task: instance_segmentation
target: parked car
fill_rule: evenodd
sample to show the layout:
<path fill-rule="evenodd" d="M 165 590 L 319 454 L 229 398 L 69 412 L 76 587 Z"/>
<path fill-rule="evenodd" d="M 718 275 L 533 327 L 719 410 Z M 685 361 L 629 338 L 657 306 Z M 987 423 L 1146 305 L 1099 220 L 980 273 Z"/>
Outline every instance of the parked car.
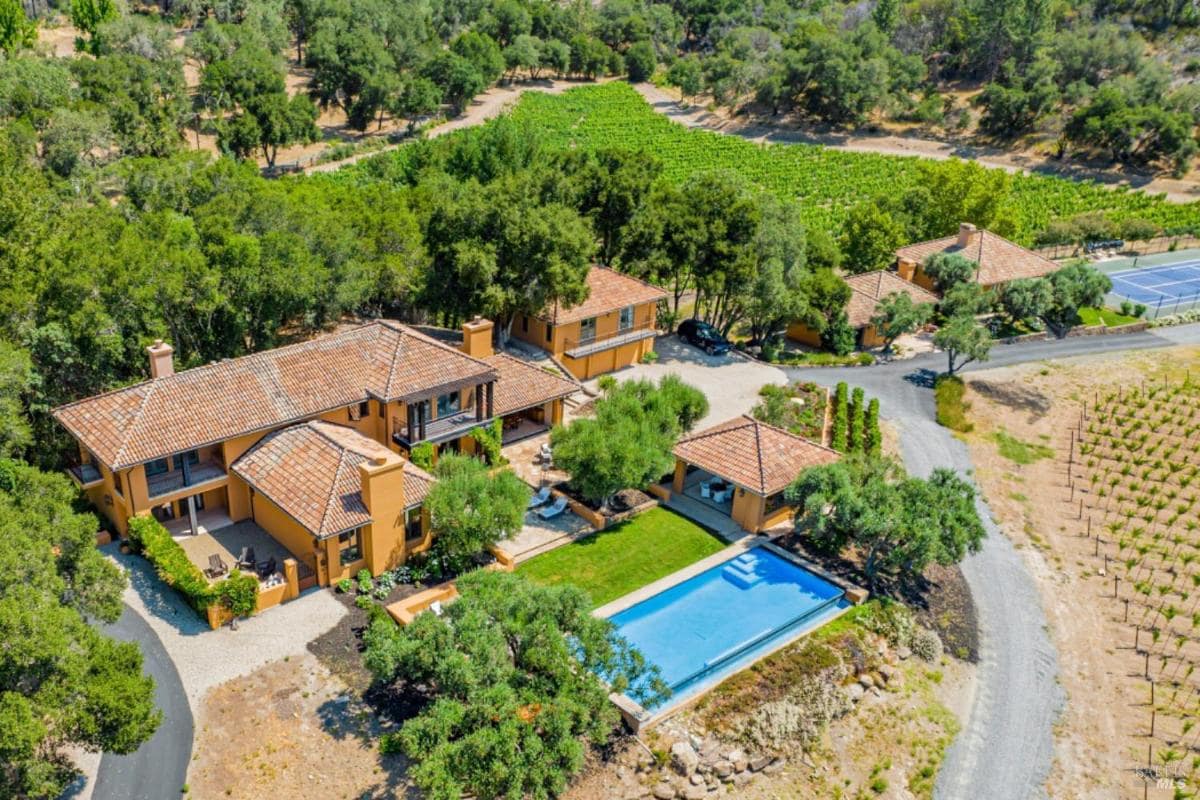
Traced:
<path fill-rule="evenodd" d="M 731 343 L 712 325 L 702 320 L 696 319 L 687 319 L 681 323 L 678 329 L 678 334 L 681 339 L 703 350 L 710 355 L 722 355 L 729 352 L 732 348 Z"/>

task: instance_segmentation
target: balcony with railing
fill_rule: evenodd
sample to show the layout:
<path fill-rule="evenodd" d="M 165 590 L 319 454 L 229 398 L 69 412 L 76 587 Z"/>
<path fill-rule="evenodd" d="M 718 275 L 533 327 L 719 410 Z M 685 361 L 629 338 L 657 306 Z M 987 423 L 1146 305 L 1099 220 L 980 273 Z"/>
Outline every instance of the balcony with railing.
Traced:
<path fill-rule="evenodd" d="M 186 468 L 173 470 L 147 477 L 148 494 L 150 498 L 157 498 L 195 487 L 216 482 L 227 477 L 224 467 L 216 460 L 207 460 L 194 464 L 188 464 Z"/>
<path fill-rule="evenodd" d="M 582 336 L 577 339 L 567 338 L 565 342 L 565 355 L 571 358 L 582 358 L 590 355 L 656 336 L 656 329 L 649 320 L 626 328 L 599 335 Z"/>
<path fill-rule="evenodd" d="M 404 423 L 394 419 L 392 429 L 392 440 L 405 449 L 420 442 L 440 443 L 451 441 L 467 434 L 476 427 L 488 425 L 492 422 L 494 406 L 494 384 L 489 382 L 474 387 L 474 406 L 440 415 L 433 419 L 427 417 L 434 404 L 434 398 L 408 403 Z"/>
<path fill-rule="evenodd" d="M 98 484 L 103 481 L 103 477 L 96 465 L 90 462 L 86 462 L 68 468 L 68 472 L 81 488 L 87 488 Z"/>

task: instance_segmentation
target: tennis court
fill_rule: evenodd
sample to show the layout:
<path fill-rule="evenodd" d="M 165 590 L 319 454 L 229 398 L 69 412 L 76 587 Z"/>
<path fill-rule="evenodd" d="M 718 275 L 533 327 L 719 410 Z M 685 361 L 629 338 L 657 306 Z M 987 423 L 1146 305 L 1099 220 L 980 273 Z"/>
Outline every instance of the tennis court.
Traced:
<path fill-rule="evenodd" d="M 1155 311 L 1170 313 L 1174 309 L 1190 306 L 1200 300 L 1200 257 L 1187 260 L 1135 269 L 1128 269 L 1107 273 L 1113 283 L 1112 294 L 1146 306 Z"/>

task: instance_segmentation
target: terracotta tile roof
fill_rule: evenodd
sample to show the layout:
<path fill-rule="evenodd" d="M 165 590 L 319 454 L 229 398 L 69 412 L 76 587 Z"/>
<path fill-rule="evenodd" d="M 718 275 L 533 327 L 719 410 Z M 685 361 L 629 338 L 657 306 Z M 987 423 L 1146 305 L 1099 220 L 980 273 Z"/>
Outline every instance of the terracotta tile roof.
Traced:
<path fill-rule="evenodd" d="M 914 303 L 937 303 L 939 299 L 935 294 L 900 277 L 894 272 L 886 270 L 880 270 L 846 277 L 845 281 L 853 292 L 846 308 L 849 325 L 855 329 L 868 325 L 874 314 L 879 301 L 894 293 L 907 293 Z"/>
<path fill-rule="evenodd" d="M 628 306 L 656 302 L 669 296 L 665 290 L 628 275 L 601 266 L 592 266 L 586 278 L 589 293 L 584 302 L 574 307 L 560 307 L 557 303 L 544 310 L 539 318 L 557 324 L 565 324 L 609 313 Z"/>
<path fill-rule="evenodd" d="M 1021 278 L 1040 277 L 1058 270 L 1060 265 L 987 230 L 978 230 L 971 233 L 966 247 L 959 246 L 959 235 L 951 236 L 906 246 L 896 251 L 897 258 L 907 259 L 920 263 L 936 253 L 957 253 L 978 263 L 976 281 L 984 286 L 990 286 Z"/>
<path fill-rule="evenodd" d="M 502 416 L 568 396 L 579 390 L 579 386 L 574 382 L 506 354 L 495 354 L 485 359 L 498 374 L 494 392 L 494 415 Z"/>
<path fill-rule="evenodd" d="M 55 408 L 54 417 L 111 469 L 119 469 L 192 448 L 283 425 L 374 397 L 388 401 L 417 399 L 496 379 L 493 367 L 397 322 L 378 321 L 290 346 L 199 367 Z"/>
<path fill-rule="evenodd" d="M 372 522 L 362 498 L 359 465 L 376 456 L 397 457 L 384 446 L 350 428 L 325 422 L 312 421 L 292 426 L 270 434 L 234 462 L 232 470 L 318 538 L 326 538 Z M 404 462 L 403 481 L 406 507 L 417 505 L 423 501 L 434 478 L 410 462 Z"/>
<path fill-rule="evenodd" d="M 673 450 L 674 454 L 685 461 L 762 496 L 768 496 L 784 489 L 806 468 L 835 462 L 842 457 L 838 452 L 744 414 L 681 439 Z"/>

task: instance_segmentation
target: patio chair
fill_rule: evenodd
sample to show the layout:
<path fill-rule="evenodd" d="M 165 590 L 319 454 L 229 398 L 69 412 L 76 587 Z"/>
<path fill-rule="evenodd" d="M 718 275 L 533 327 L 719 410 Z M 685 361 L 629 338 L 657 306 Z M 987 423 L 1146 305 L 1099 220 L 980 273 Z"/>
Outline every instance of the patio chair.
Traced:
<path fill-rule="evenodd" d="M 274 557 L 270 557 L 264 564 L 258 565 L 257 564 L 256 571 L 260 578 L 264 579 L 273 574 L 276 570 L 276 561 Z"/>
<path fill-rule="evenodd" d="M 209 566 L 207 570 L 208 576 L 214 578 L 219 577 L 228 573 L 228 568 L 221 558 L 219 554 L 211 554 L 208 559 Z"/>
<path fill-rule="evenodd" d="M 434 615 L 440 617 L 443 612 L 443 607 L 440 601 L 435 601 L 430 605 L 429 609 Z"/>
<path fill-rule="evenodd" d="M 713 498 L 717 504 L 724 504 L 728 498 L 728 494 L 727 490 L 722 489 L 713 493 Z"/>
<path fill-rule="evenodd" d="M 536 513 L 544 520 L 548 520 L 557 516 L 563 513 L 568 505 L 566 498 L 560 496 L 552 504 L 541 509 Z"/>
<path fill-rule="evenodd" d="M 548 466 L 553 463 L 553 454 L 550 445 L 543 443 L 540 448 L 537 455 L 541 465 Z"/>
<path fill-rule="evenodd" d="M 243 547 L 236 563 L 236 567 L 240 569 L 254 570 L 256 566 L 256 559 L 255 552 L 253 547 Z"/>
<path fill-rule="evenodd" d="M 551 492 L 549 486 L 543 486 L 532 496 L 528 504 L 527 508 L 532 509 L 545 504 L 551 498 Z"/>
<path fill-rule="evenodd" d="M 702 498 L 707 499 L 712 498 L 712 488 L 709 481 L 702 481 L 700 484 L 700 493 Z"/>

